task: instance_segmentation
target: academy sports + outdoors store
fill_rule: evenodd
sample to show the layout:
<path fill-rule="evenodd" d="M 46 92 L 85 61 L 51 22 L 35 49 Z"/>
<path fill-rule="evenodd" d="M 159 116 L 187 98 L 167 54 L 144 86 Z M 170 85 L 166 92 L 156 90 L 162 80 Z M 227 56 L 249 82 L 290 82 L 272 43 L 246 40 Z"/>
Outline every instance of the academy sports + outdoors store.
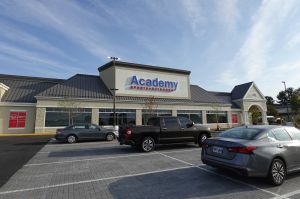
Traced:
<path fill-rule="evenodd" d="M 199 86 L 190 84 L 190 71 L 154 66 L 131 63 L 116 61 L 112 61 L 98 68 L 100 75 L 93 75 L 77 74 L 65 80 L 61 79 L 41 78 L 10 75 L 0 75 L 0 133 L 50 133 L 61 127 L 66 126 L 71 122 L 76 123 L 93 123 L 105 126 L 113 125 L 113 94 L 111 88 L 116 88 L 116 110 L 117 124 L 134 124 L 138 125 L 145 124 L 147 119 L 151 115 L 167 115 L 188 117 L 196 123 L 201 123 L 213 128 L 217 128 L 217 123 L 221 128 L 225 128 L 252 123 L 251 116 L 252 109 L 259 110 L 262 116 L 261 123 L 267 124 L 266 113 L 266 100 L 255 84 L 251 82 L 235 86 L 231 92 L 213 92 L 205 90 Z"/>

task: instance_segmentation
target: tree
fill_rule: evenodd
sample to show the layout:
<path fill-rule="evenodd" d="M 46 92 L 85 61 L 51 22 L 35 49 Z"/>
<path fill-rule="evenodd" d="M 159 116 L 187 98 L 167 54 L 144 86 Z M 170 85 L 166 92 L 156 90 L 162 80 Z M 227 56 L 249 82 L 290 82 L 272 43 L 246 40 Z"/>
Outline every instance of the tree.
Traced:
<path fill-rule="evenodd" d="M 294 89 L 290 87 L 291 88 L 287 88 L 287 90 L 282 91 L 281 90 L 277 96 L 278 102 L 279 104 L 284 105 L 290 104 L 291 99 L 294 92 Z"/>
<path fill-rule="evenodd" d="M 157 115 L 157 109 L 158 105 L 154 96 L 150 96 L 150 97 L 144 99 L 144 106 L 143 108 L 146 114 L 145 114 L 143 118 L 145 124 L 149 118 Z"/>
<path fill-rule="evenodd" d="M 266 98 L 267 102 L 266 101 L 267 105 L 267 115 L 276 116 L 278 115 L 278 111 L 276 109 L 274 105 L 275 100 L 271 97 L 269 96 L 264 97 Z"/>
<path fill-rule="evenodd" d="M 250 110 L 249 110 L 251 113 L 252 118 L 252 122 L 255 126 L 256 125 L 262 122 L 262 115 L 259 109 L 255 106 L 251 106 Z"/>
<path fill-rule="evenodd" d="M 69 125 L 73 125 L 74 123 L 74 119 L 83 112 L 84 112 L 84 108 L 80 108 L 81 105 L 82 104 L 70 98 L 66 98 L 66 97 L 61 101 L 59 102 L 59 106 L 63 108 L 68 114 L 69 118 Z"/>
<path fill-rule="evenodd" d="M 270 96 L 265 96 L 266 101 L 267 100 L 266 104 L 267 102 L 267 105 L 274 105 L 275 100 Z"/>

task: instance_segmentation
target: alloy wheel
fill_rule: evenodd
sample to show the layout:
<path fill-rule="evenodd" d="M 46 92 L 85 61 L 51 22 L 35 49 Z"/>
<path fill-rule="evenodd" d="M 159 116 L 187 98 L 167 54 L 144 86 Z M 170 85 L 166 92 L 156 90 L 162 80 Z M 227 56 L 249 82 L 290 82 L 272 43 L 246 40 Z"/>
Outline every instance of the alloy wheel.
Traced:
<path fill-rule="evenodd" d="M 152 151 L 154 147 L 154 140 L 152 138 L 148 137 L 144 139 L 142 143 L 142 147 L 143 151 L 148 152 Z"/>
<path fill-rule="evenodd" d="M 278 159 L 274 159 L 270 171 L 271 182 L 275 185 L 281 185 L 284 181 L 286 177 L 286 171 L 284 162 Z"/>
<path fill-rule="evenodd" d="M 67 139 L 68 143 L 75 143 L 76 141 L 76 137 L 72 135 L 68 136 Z"/>

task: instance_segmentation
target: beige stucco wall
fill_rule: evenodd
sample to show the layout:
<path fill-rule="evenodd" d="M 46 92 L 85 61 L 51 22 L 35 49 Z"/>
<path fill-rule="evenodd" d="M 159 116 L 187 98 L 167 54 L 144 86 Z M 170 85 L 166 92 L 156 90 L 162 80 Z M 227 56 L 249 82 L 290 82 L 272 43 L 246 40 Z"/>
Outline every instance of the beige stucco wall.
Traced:
<path fill-rule="evenodd" d="M 30 133 L 34 133 L 34 127 L 36 119 L 36 114 L 35 107 L 33 106 L 17 106 L 17 104 L 16 102 L 14 106 L 5 105 L 1 103 L 0 104 L 0 134 L 17 134 Z M 9 128 L 9 122 L 10 112 L 13 111 L 26 111 L 26 119 L 25 128 Z"/>
<path fill-rule="evenodd" d="M 107 87 L 107 88 L 111 89 L 109 88 L 115 88 L 116 84 L 115 86 L 115 67 L 113 66 L 114 67 L 110 67 L 100 72 L 100 76 L 103 81 Z"/>

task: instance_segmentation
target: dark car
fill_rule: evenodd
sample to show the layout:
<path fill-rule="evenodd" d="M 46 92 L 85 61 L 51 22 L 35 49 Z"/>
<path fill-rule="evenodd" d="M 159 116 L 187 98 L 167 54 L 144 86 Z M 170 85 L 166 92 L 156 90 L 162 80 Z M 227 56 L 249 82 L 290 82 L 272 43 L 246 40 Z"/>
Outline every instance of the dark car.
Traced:
<path fill-rule="evenodd" d="M 87 140 L 104 140 L 111 141 L 115 139 L 118 135 L 118 132 L 112 128 L 103 128 L 97 125 L 93 124 L 85 124 L 81 125 L 75 125 L 69 126 L 63 129 L 57 129 L 56 134 L 55 136 L 56 140 L 63 141 L 70 143 L 74 143 L 78 141 Z"/>
<path fill-rule="evenodd" d="M 141 148 L 145 152 L 149 152 L 154 150 L 156 144 L 179 143 L 190 142 L 198 144 L 201 146 L 204 140 L 211 137 L 210 129 L 207 127 L 199 124 L 195 124 L 190 120 L 186 118 L 182 117 L 160 116 L 162 117 L 154 117 L 149 119 L 147 125 L 135 126 L 123 128 L 120 129 L 120 135 L 118 139 L 121 145 L 124 144 L 128 145 L 137 146 Z"/>
<path fill-rule="evenodd" d="M 281 185 L 284 181 L 287 174 L 300 170 L 300 131 L 294 127 L 280 126 L 271 126 L 266 125 L 262 126 L 246 126 L 233 128 L 223 132 L 218 137 L 207 139 L 203 145 L 202 154 L 202 162 L 210 166 L 232 170 L 243 175 L 257 177 L 268 177 L 270 181 L 273 185 Z"/>

